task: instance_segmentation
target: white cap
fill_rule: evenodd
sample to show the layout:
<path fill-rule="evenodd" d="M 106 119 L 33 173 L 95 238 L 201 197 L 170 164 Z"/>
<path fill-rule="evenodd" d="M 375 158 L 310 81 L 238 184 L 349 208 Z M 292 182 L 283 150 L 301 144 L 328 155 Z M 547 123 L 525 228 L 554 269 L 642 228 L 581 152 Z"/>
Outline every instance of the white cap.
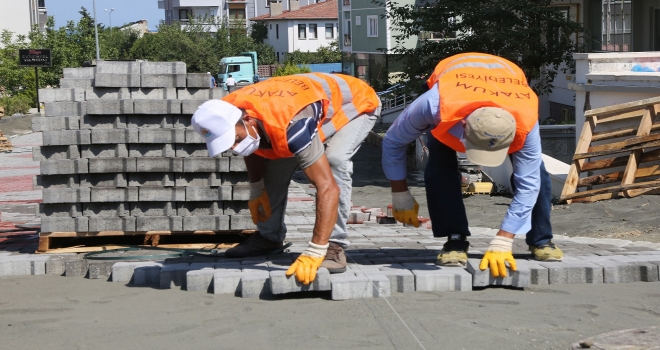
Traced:
<path fill-rule="evenodd" d="M 233 105 L 225 101 L 219 100 L 210 100 L 199 106 L 192 118 L 192 128 L 205 139 L 210 157 L 214 157 L 219 154 L 226 151 L 234 145 L 236 135 L 235 126 L 242 116 L 242 111 Z"/>

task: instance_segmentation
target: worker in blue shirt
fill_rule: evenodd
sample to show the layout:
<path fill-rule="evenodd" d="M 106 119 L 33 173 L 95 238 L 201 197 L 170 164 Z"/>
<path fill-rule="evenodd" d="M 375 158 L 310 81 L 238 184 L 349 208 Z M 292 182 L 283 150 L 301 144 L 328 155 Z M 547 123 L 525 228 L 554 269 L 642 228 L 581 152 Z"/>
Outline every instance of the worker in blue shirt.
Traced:
<path fill-rule="evenodd" d="M 450 57 L 440 62 L 427 82 L 429 89 L 404 110 L 387 132 L 382 144 L 382 166 L 392 188 L 394 218 L 401 222 L 419 226 L 417 215 L 419 206 L 408 190 L 406 182 L 406 149 L 408 144 L 427 132 L 429 157 L 425 173 L 425 183 L 427 199 L 434 237 L 449 237 L 438 257 L 438 264 L 448 266 L 466 266 L 469 230 L 461 188 L 461 176 L 458 169 L 457 152 L 465 152 L 471 162 L 480 165 L 494 167 L 503 163 L 508 155 L 513 165 L 512 184 L 514 188 L 514 197 L 497 234 L 491 242 L 480 264 L 482 271 L 489 267 L 494 277 L 507 275 L 506 265 L 516 271 L 516 265 L 512 255 L 513 236 L 526 233 L 526 242 L 537 260 L 546 261 L 561 261 L 564 253 L 552 243 L 552 229 L 550 223 L 551 199 L 551 181 L 542 161 L 538 117 L 538 98 L 528 86 L 523 71 L 511 62 L 496 56 L 478 53 L 467 53 Z"/>

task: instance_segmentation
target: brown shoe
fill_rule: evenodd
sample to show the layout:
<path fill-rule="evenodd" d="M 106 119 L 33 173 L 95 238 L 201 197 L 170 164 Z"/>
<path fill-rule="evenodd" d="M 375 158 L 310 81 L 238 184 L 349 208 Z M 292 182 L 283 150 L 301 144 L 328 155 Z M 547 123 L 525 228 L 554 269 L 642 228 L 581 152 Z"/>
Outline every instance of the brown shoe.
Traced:
<path fill-rule="evenodd" d="M 321 263 L 320 267 L 326 267 L 330 273 L 342 273 L 346 271 L 347 267 L 347 262 L 345 253 L 343 248 L 339 244 L 332 242 L 330 242 L 324 261 Z"/>
<path fill-rule="evenodd" d="M 254 232 L 248 239 L 234 247 L 226 250 L 225 255 L 226 257 L 235 258 L 240 258 L 264 255 L 283 247 L 283 242 L 273 242 L 265 238 L 258 232 Z"/>

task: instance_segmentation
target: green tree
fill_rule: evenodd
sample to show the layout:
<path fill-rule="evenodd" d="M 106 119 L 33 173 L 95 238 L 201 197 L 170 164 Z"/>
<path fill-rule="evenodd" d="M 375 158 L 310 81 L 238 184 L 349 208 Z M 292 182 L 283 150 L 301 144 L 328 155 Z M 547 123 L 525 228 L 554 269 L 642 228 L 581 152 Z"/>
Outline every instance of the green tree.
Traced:
<path fill-rule="evenodd" d="M 230 23 L 225 20 L 219 20 L 215 18 L 190 18 L 186 26 L 182 26 L 178 23 L 167 25 L 161 24 L 158 28 L 158 33 L 147 35 L 136 41 L 130 51 L 129 56 L 136 59 L 147 59 L 151 61 L 181 61 L 186 63 L 188 72 L 217 72 L 219 62 L 222 57 L 238 56 L 241 52 L 250 51 L 257 51 L 259 64 L 272 64 L 275 60 L 275 54 L 271 46 L 256 42 L 247 34 L 244 23 Z M 213 27 L 216 31 L 212 32 Z"/>
<path fill-rule="evenodd" d="M 282 66 L 278 67 L 273 75 L 276 76 L 284 76 L 296 74 L 309 73 L 311 72 L 311 69 L 307 66 L 299 66 L 293 63 L 289 62 Z"/>
<path fill-rule="evenodd" d="M 538 94 L 549 93 L 552 89 L 552 83 L 558 72 L 572 69 L 574 65 L 572 53 L 586 51 L 586 28 L 551 5 L 552 0 L 443 0 L 435 2 L 401 6 L 393 2 L 386 3 L 393 26 L 400 33 L 395 35 L 396 45 L 392 51 L 400 57 L 404 66 L 402 77 L 418 85 L 420 77 L 428 75 L 439 61 L 452 55 L 465 52 L 483 52 L 503 57 L 519 65 L 525 73 L 529 81 L 534 81 L 534 89 Z M 417 46 L 413 48 L 406 48 L 404 43 L 414 36 L 426 37 L 433 33 L 434 40 L 420 39 Z"/>
<path fill-rule="evenodd" d="M 35 77 L 33 68 L 25 68 L 19 66 L 19 59 L 18 50 L 30 47 L 25 35 L 19 35 L 14 38 L 14 34 L 4 29 L 0 34 L 0 105 L 3 106 L 7 115 L 11 115 L 15 113 L 26 113 L 31 106 L 36 106 L 36 100 Z"/>
<path fill-rule="evenodd" d="M 250 36 L 255 43 L 261 43 L 268 38 L 268 27 L 266 23 L 262 21 L 263 22 L 253 22 L 251 26 L 250 35 Z"/>
<path fill-rule="evenodd" d="M 341 53 L 339 50 L 337 41 L 335 41 L 326 46 L 322 46 L 315 52 L 303 52 L 296 50 L 286 55 L 285 63 L 302 64 L 334 63 L 341 62 Z"/>

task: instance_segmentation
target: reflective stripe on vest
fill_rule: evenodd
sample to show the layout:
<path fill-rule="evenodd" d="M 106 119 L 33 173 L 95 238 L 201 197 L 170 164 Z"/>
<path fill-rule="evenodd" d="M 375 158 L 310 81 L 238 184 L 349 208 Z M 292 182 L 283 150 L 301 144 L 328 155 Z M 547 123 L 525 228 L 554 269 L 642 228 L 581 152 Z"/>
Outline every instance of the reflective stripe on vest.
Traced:
<path fill-rule="evenodd" d="M 512 143 L 509 148 L 509 153 L 521 150 L 527 135 L 538 121 L 538 98 L 527 84 L 526 78 L 520 68 L 510 61 L 489 54 L 467 53 L 453 56 L 441 61 L 436 67 L 428 81 L 429 87 L 437 83 L 440 96 L 440 122 L 431 132 L 434 137 L 444 144 L 459 152 L 464 152 L 465 148 L 458 138 L 450 134 L 449 130 L 475 110 L 484 107 L 498 107 L 506 110 L 513 115 L 516 121 L 516 132 Z"/>
<path fill-rule="evenodd" d="M 324 120 L 321 128 L 324 138 L 328 138 L 338 131 L 337 130 L 336 126 L 333 122 L 333 118 L 338 118 L 338 112 L 341 111 L 346 118 L 347 122 L 357 117 L 360 113 L 353 102 L 353 93 L 345 80 L 339 76 L 330 74 L 323 74 L 322 76 L 317 73 L 310 73 L 306 74 L 300 74 L 300 76 L 304 76 L 319 82 L 328 96 L 330 96 L 330 102 L 326 118 Z M 335 109 L 329 83 L 325 80 L 329 78 L 333 79 L 340 91 L 342 100 L 341 101 L 341 105 L 339 109 Z"/>

